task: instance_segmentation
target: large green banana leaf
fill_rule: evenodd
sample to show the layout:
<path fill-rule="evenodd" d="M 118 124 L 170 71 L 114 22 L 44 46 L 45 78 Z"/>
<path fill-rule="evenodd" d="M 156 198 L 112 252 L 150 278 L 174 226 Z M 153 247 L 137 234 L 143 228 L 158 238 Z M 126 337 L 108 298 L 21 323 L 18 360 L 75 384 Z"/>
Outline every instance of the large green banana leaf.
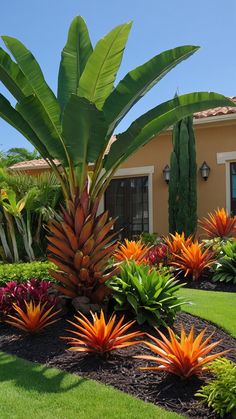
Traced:
<path fill-rule="evenodd" d="M 0 116 L 7 122 L 21 133 L 28 139 L 44 158 L 49 158 L 51 157 L 50 153 L 34 132 L 29 125 L 17 111 L 13 108 L 8 100 L 0 93 Z"/>
<path fill-rule="evenodd" d="M 36 60 L 32 54 L 21 42 L 14 38 L 6 36 L 1 36 L 6 46 L 12 54 L 31 87 L 34 93 L 38 98 L 55 127 L 59 134 L 61 130 L 60 121 L 60 107 L 58 102 L 54 94 L 47 84 L 44 78 L 43 74 L 39 65 Z"/>
<path fill-rule="evenodd" d="M 216 93 L 200 92 L 177 96 L 171 100 L 170 100 L 159 105 L 146 113 L 134 121 L 128 129 L 123 133 L 117 136 L 117 140 L 112 145 L 109 153 L 106 157 L 104 163 L 105 170 L 108 171 L 115 165 L 117 161 L 123 162 L 125 160 L 141 147 L 161 132 L 185 117 L 194 113 L 195 112 L 219 106 L 236 106 L 233 102 L 221 95 Z"/>
<path fill-rule="evenodd" d="M 76 94 L 78 87 L 80 78 L 89 57 L 93 51 L 87 27 L 81 16 L 78 16 L 73 19 L 69 29 L 67 42 L 61 54 L 61 61 L 59 70 L 58 85 L 58 99 L 63 110 L 70 97 L 71 93 Z"/>
<path fill-rule="evenodd" d="M 48 151 L 53 157 L 58 159 L 66 165 L 68 165 L 67 153 L 62 139 L 61 135 L 59 135 L 55 127 L 41 103 L 37 97 L 37 96 L 32 95 L 27 97 L 16 105 L 16 109 L 27 122 Z"/>
<path fill-rule="evenodd" d="M 97 43 L 92 54 L 90 55 L 82 75 L 79 82 L 78 95 L 86 98 L 97 106 L 98 109 L 101 109 L 106 99 L 109 95 L 111 93 L 117 72 L 120 66 L 124 50 L 131 27 L 131 23 L 127 23 L 118 26 L 109 33 Z"/>
<path fill-rule="evenodd" d="M 93 162 L 97 159 L 104 145 L 107 129 L 107 125 L 102 111 L 98 110 L 95 105 L 90 102 L 85 98 L 81 98 L 75 95 L 71 95 L 71 97 L 67 105 L 66 104 L 63 120 L 63 137 L 66 148 L 71 159 L 76 166 L 79 163 L 85 164 Z"/>
<path fill-rule="evenodd" d="M 138 67 L 131 71 L 119 82 L 117 86 L 109 96 L 104 104 L 103 110 L 110 125 L 111 123 L 110 132 L 112 132 L 119 122 L 136 103 L 156 84 L 173 68 L 182 61 L 186 59 L 200 48 L 197 46 L 190 46 L 186 45 L 165 51 Z"/>
<path fill-rule="evenodd" d="M 26 96 L 32 94 L 33 92 L 27 80 L 22 72 L 19 67 L 4 50 L 0 47 L 0 80 L 5 86 L 9 91 L 18 101 L 22 99 Z"/>

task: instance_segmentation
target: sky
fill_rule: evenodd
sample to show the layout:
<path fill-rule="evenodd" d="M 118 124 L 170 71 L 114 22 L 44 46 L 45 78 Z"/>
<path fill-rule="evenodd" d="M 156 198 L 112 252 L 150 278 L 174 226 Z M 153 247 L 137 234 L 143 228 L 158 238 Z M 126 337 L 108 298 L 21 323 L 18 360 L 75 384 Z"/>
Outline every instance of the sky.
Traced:
<path fill-rule="evenodd" d="M 93 45 L 103 36 L 117 25 L 132 20 L 133 24 L 122 62 L 121 68 L 117 76 L 117 81 L 124 77 L 126 73 L 164 50 L 188 44 L 201 46 L 198 52 L 175 68 L 134 107 L 119 128 L 119 133 L 128 127 L 133 120 L 143 113 L 160 103 L 173 97 L 177 90 L 179 94 L 195 91 L 214 91 L 229 96 L 236 95 L 236 0 L 135 0 L 121 0 L 117 1 L 105 0 L 0 0 L 0 34 L 16 37 L 30 49 L 42 68 L 46 81 L 56 94 L 57 88 L 57 77 L 61 51 L 65 44 L 70 23 L 75 15 L 81 15 L 87 23 Z M 0 149 L 7 150 L 12 147 L 25 147 L 32 150 L 30 143 L 20 134 L 0 118 Z M 0 82 L 0 90 L 14 105 L 14 101 L 9 95 Z M 0 46 L 5 47 L 1 40 Z"/>

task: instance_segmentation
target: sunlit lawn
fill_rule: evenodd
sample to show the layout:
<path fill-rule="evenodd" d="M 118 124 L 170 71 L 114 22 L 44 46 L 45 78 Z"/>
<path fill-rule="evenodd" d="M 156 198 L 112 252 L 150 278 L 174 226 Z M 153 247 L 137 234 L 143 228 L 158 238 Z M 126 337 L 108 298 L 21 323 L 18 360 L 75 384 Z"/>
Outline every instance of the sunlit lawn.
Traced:
<path fill-rule="evenodd" d="M 0 352 L 0 419 L 7 419 L 112 419 L 176 419 L 182 417 L 178 415 L 161 409 L 153 405 L 144 402 L 112 388 L 98 383 L 94 381 L 81 378 L 75 375 L 65 373 L 56 369 L 50 369 L 38 364 L 34 364 Z"/>
<path fill-rule="evenodd" d="M 183 306 L 183 310 L 194 315 L 196 315 L 208 320 L 209 320 L 223 328 L 228 332 L 234 337 L 236 338 L 236 293 L 221 292 L 213 291 L 208 291 L 184 288 L 180 292 L 185 300 L 192 301 L 193 305 L 187 305 Z"/>

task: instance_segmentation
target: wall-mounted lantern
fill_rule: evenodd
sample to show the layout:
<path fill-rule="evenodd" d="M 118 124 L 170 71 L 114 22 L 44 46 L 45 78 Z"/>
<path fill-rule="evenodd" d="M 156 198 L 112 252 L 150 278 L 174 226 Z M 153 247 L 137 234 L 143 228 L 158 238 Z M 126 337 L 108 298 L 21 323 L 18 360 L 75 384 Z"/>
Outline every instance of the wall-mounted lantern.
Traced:
<path fill-rule="evenodd" d="M 169 165 L 166 165 L 163 170 L 163 176 L 166 183 L 169 184 L 170 178 L 170 169 Z"/>
<path fill-rule="evenodd" d="M 207 163 L 205 162 L 207 161 L 204 161 L 199 170 L 200 170 L 201 175 L 204 180 L 207 181 L 208 177 L 209 177 L 210 171 L 211 170 Z"/>

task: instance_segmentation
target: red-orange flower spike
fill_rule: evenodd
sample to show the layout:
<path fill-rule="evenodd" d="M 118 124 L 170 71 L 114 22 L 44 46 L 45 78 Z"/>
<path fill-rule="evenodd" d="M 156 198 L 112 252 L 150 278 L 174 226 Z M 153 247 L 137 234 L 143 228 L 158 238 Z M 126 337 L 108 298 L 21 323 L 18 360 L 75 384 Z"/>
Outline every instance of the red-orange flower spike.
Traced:
<path fill-rule="evenodd" d="M 175 254 L 175 261 L 171 264 L 176 266 L 184 272 L 184 276 L 191 275 L 193 280 L 197 280 L 200 276 L 205 268 L 210 267 L 214 262 L 213 258 L 213 254 L 210 250 L 206 249 L 205 251 L 202 249 L 203 245 L 202 243 L 200 244 L 196 241 L 188 246 L 182 245 L 181 254 Z"/>
<path fill-rule="evenodd" d="M 135 345 L 141 341 L 133 341 L 134 338 L 142 336 L 144 334 L 138 331 L 124 334 L 136 321 L 130 321 L 124 324 L 123 325 L 124 315 L 115 326 L 116 317 L 115 313 L 111 316 L 107 323 L 106 322 L 103 311 L 101 309 L 100 317 L 96 312 L 95 314 L 91 312 L 92 317 L 92 321 L 91 321 L 81 313 L 79 313 L 80 317 L 74 316 L 78 323 L 67 321 L 75 327 L 75 330 L 67 330 L 75 335 L 75 337 L 62 337 L 70 342 L 67 343 L 74 346 L 69 348 L 70 351 L 83 352 L 91 352 L 98 353 L 102 355 L 113 350 L 124 348 L 129 346 Z"/>
<path fill-rule="evenodd" d="M 116 261 L 122 262 L 126 260 L 133 260 L 138 263 L 146 262 L 145 261 L 145 257 L 150 249 L 152 247 L 144 245 L 141 241 L 142 240 L 136 241 L 130 241 L 127 239 L 125 239 L 125 244 L 120 244 L 119 248 L 115 251 L 114 255 L 113 255 Z"/>
<path fill-rule="evenodd" d="M 44 328 L 56 322 L 58 319 L 51 320 L 61 311 L 59 310 L 52 312 L 54 305 L 45 311 L 46 302 L 42 305 L 40 301 L 37 305 L 32 301 L 26 302 L 25 300 L 25 311 L 18 306 L 17 304 L 13 303 L 13 308 L 15 309 L 17 316 L 11 315 L 7 315 L 10 320 L 6 320 L 7 323 L 20 329 L 26 332 L 33 333 L 41 332 Z"/>
<path fill-rule="evenodd" d="M 181 234 L 180 234 L 176 232 L 175 234 L 171 234 L 171 232 L 169 236 L 171 237 L 166 237 L 164 240 L 168 247 L 168 253 L 172 256 L 181 252 L 182 248 L 183 245 L 188 246 L 192 243 L 192 236 L 186 237 L 185 239 L 185 235 L 183 231 Z"/>
<path fill-rule="evenodd" d="M 220 237 L 222 238 L 227 237 L 231 237 L 236 236 L 236 216 L 231 216 L 227 214 L 224 208 L 220 209 L 218 208 L 214 213 L 210 213 L 208 214 L 208 218 L 203 218 L 203 219 L 199 221 L 199 223 L 201 227 L 207 234 L 209 238 Z"/>
<path fill-rule="evenodd" d="M 152 370 L 163 371 L 180 376 L 180 377 L 187 378 L 191 376 L 200 374 L 206 367 L 203 366 L 230 351 L 227 350 L 207 356 L 222 340 L 217 341 L 209 344 L 212 334 L 204 340 L 203 339 L 206 329 L 202 330 L 194 339 L 194 325 L 187 336 L 182 325 L 180 339 L 176 337 L 172 329 L 168 327 L 169 339 L 162 333 L 158 331 L 162 339 L 162 340 L 148 334 L 147 335 L 155 344 L 145 341 L 145 345 L 154 352 L 157 356 L 144 355 L 136 356 L 134 358 L 149 360 L 158 364 L 158 366 L 142 367 L 139 369 L 146 370 Z"/>

